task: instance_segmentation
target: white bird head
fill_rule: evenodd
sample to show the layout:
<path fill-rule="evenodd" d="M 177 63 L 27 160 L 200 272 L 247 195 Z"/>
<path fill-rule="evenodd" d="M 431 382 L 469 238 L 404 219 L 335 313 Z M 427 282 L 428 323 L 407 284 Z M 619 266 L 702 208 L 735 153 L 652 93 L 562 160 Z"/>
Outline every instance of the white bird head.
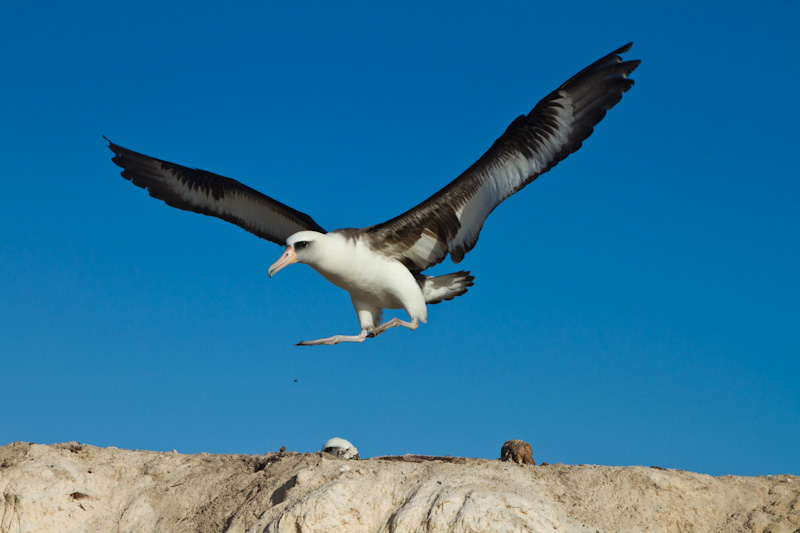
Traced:
<path fill-rule="evenodd" d="M 278 260 L 269 267 L 268 274 L 271 277 L 280 270 L 289 265 L 295 263 L 300 263 L 313 264 L 318 255 L 321 253 L 321 244 L 325 239 L 325 234 L 314 231 L 300 231 L 290 236 L 286 242 L 287 246 L 284 252 Z"/>

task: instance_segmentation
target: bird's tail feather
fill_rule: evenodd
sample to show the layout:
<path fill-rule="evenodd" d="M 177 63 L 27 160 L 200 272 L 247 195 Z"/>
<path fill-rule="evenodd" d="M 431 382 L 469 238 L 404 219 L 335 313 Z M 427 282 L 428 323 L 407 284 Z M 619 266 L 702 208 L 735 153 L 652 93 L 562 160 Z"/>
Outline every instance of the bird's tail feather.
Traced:
<path fill-rule="evenodd" d="M 473 285 L 474 278 L 467 270 L 436 277 L 419 274 L 416 277 L 424 296 L 426 303 L 431 304 L 435 304 L 445 300 L 450 300 L 467 292 L 468 288 Z"/>

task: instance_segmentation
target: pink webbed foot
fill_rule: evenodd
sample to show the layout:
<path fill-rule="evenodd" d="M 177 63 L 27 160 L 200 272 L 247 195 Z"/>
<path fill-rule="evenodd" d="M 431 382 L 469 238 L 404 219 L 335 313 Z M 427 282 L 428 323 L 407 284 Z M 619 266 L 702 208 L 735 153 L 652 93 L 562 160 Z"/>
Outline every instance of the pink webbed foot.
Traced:
<path fill-rule="evenodd" d="M 298 342 L 295 346 L 331 345 L 337 344 L 341 342 L 363 342 L 367 336 L 367 331 L 363 329 L 359 335 L 336 335 L 329 337 L 315 340 Z"/>
<path fill-rule="evenodd" d="M 394 318 L 390 320 L 373 329 L 369 334 L 370 337 L 375 337 L 379 335 L 389 329 L 393 327 L 402 326 L 407 328 L 413 330 L 417 329 L 419 325 L 419 321 L 415 318 L 410 322 L 404 321 L 398 318 Z"/>

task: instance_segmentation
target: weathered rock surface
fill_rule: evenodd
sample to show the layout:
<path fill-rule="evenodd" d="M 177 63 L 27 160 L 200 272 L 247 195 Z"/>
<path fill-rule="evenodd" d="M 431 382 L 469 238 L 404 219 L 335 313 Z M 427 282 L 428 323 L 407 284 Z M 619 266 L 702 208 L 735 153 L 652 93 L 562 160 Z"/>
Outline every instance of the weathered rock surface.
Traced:
<path fill-rule="evenodd" d="M 739 477 L 713 477 L 689 472 L 642 467 L 571 466 L 565 465 L 530 466 L 492 460 L 411 456 L 375 458 L 360 461 L 342 460 L 327 454 L 278 453 L 263 455 L 189 455 L 92 447 L 75 443 L 44 445 L 14 443 L 0 448 L 0 529 L 1 533 L 34 532 L 393 532 L 486 531 L 609 532 L 613 531 L 800 532 L 800 478 L 795 476 Z"/>

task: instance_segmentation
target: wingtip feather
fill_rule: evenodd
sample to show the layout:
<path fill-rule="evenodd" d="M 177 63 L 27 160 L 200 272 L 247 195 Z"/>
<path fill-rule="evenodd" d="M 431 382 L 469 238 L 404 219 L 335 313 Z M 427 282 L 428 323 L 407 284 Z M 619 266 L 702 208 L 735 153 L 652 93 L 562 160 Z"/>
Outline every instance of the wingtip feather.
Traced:
<path fill-rule="evenodd" d="M 619 54 L 627 52 L 632 48 L 633 42 L 630 42 L 611 53 L 614 54 Z"/>

